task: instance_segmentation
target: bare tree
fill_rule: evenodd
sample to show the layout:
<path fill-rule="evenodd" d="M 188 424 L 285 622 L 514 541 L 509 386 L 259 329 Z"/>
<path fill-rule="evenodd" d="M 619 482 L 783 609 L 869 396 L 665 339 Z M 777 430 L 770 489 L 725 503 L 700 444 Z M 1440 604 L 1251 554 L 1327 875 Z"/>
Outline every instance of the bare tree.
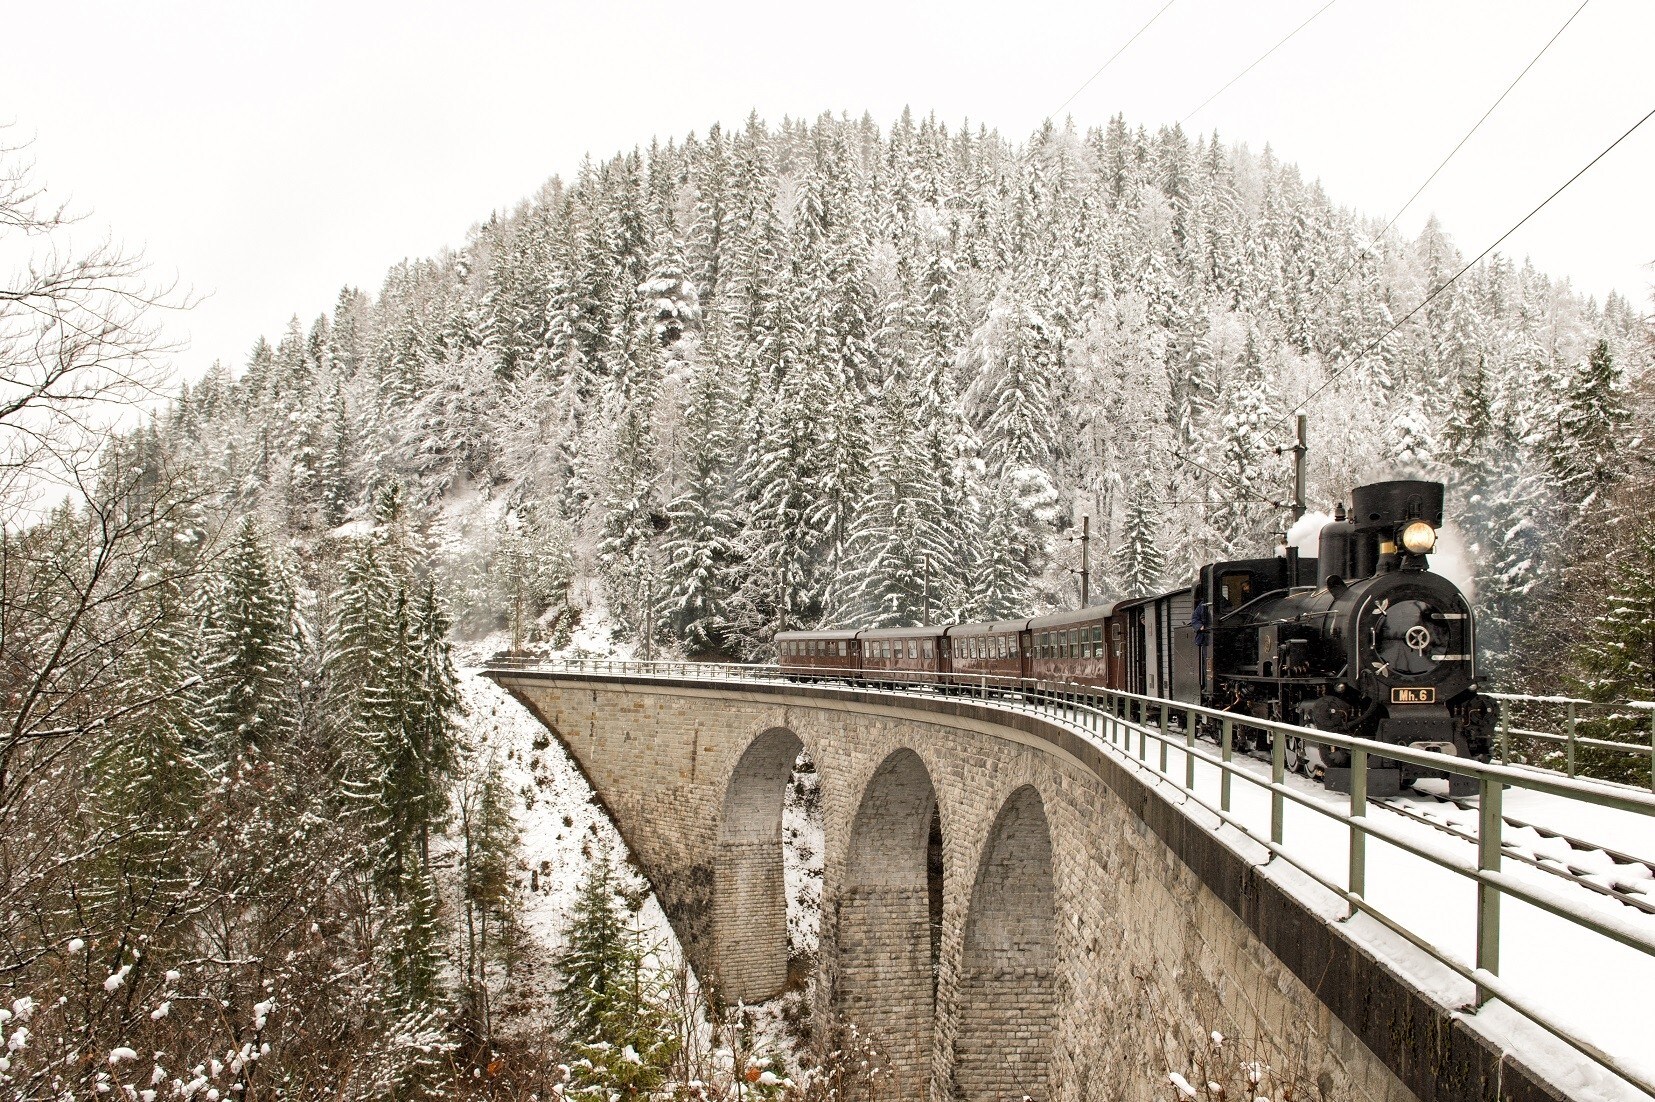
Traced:
<path fill-rule="evenodd" d="M 48 201 L 23 144 L 8 142 L 5 128 L 0 128 L 0 299 L 0 509 L 8 526 L 43 495 L 55 498 L 72 490 L 116 426 L 132 424 L 134 412 L 155 398 L 166 379 L 166 356 L 177 348 L 164 337 L 158 318 L 163 311 L 186 308 L 190 301 L 174 285 L 152 282 L 143 258 L 106 239 L 77 249 L 72 233 L 84 219 Z"/>

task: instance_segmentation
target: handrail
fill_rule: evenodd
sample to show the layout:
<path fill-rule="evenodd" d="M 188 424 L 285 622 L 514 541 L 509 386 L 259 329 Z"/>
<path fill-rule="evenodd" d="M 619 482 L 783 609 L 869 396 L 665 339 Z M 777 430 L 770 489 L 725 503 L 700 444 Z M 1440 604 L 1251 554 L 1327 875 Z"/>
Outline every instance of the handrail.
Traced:
<path fill-rule="evenodd" d="M 1564 747 L 1564 774 L 1573 778 L 1579 771 L 1578 751 L 1581 747 L 1615 752 L 1649 760 L 1649 789 L 1655 793 L 1655 701 L 1626 701 L 1616 702 L 1594 701 L 1571 696 L 1520 694 L 1490 692 L 1483 694 L 1503 704 L 1497 742 L 1501 762 L 1510 764 L 1513 738 Z M 1633 742 L 1583 736 L 1578 733 L 1582 709 L 1609 709 L 1609 715 L 1596 717 L 1600 720 L 1634 720 L 1637 712 L 1649 712 L 1647 742 Z M 1513 705 L 1563 707 L 1563 733 L 1515 726 Z"/>
<path fill-rule="evenodd" d="M 1346 919 L 1364 913 L 1473 985 L 1473 1008 L 1497 998 L 1615 1075 L 1654 1095 L 1655 1084 L 1560 1023 L 1500 977 L 1500 921 L 1503 899 L 1512 898 L 1654 958 L 1655 928 L 1539 890 L 1502 870 L 1503 804 L 1506 787 L 1556 796 L 1655 819 L 1655 796 L 1621 785 L 1462 758 L 1096 686 L 982 674 L 956 676 L 918 671 L 786 670 L 773 664 L 499 657 L 486 664 L 494 669 L 790 684 L 804 678 L 911 698 L 923 690 L 945 689 L 973 696 L 989 707 L 1030 715 L 1073 729 L 1183 793 L 1184 797 L 1338 897 L 1347 907 Z M 1367 839 L 1373 838 L 1474 883 L 1477 898 L 1474 960 L 1465 960 L 1386 912 L 1365 896 Z M 1474 854 L 1436 848 L 1368 813 L 1367 774 L 1373 760 L 1397 761 L 1475 779 L 1478 789 L 1479 828 Z M 1285 748 L 1289 739 L 1350 752 L 1352 786 L 1344 807 L 1286 784 Z M 1344 826 L 1350 834 L 1345 882 L 1337 883 L 1285 841 L 1285 809 L 1290 803 Z M 1237 729 L 1269 732 L 1272 746 L 1268 779 L 1234 761 Z M 1270 827 L 1266 834 L 1233 809 L 1233 781 L 1238 778 L 1270 796 Z M 1196 790 L 1196 764 L 1218 770 L 1220 791 L 1216 802 Z M 1218 738 L 1216 752 L 1196 742 L 1197 725 L 1206 725 Z M 1168 767 L 1173 749 L 1185 756 L 1177 774 Z"/>

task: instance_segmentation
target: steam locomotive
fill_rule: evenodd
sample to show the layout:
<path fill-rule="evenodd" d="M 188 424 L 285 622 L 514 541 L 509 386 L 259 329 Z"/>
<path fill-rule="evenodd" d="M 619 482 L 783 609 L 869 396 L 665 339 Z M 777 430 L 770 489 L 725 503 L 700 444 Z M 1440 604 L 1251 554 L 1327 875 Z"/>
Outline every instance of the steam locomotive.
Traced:
<path fill-rule="evenodd" d="M 782 632 L 777 635 L 778 660 L 789 676 L 876 680 L 884 672 L 946 685 L 966 680 L 1051 681 L 1118 690 L 1450 755 L 1488 760 L 1498 716 L 1496 702 L 1478 692 L 1473 611 L 1456 585 L 1428 567 L 1444 517 L 1443 484 L 1403 479 L 1360 486 L 1320 531 L 1317 557 L 1305 557 L 1289 546 L 1272 557 L 1207 563 L 1189 588 L 1118 603 L 1007 621 L 884 629 Z M 1285 749 L 1289 764 L 1337 791 L 1350 790 L 1349 754 L 1290 738 Z M 1422 777 L 1444 775 L 1390 759 L 1370 760 L 1367 784 L 1372 795 L 1394 794 Z M 1254 750 L 1268 745 L 1268 735 L 1242 725 L 1237 730 Z M 1449 773 L 1451 792 L 1462 782 Z"/>

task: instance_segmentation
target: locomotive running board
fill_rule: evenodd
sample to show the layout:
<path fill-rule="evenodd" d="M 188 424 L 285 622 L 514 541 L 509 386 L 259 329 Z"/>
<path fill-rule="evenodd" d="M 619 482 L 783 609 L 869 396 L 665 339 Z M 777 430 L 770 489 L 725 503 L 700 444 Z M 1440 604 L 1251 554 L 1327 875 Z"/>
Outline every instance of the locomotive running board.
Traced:
<path fill-rule="evenodd" d="M 1387 797 L 1400 795 L 1400 770 L 1395 768 L 1374 768 L 1370 766 L 1368 770 L 1368 797 Z M 1324 782 L 1327 789 L 1334 792 L 1347 793 L 1351 791 L 1350 767 L 1326 767 Z"/>

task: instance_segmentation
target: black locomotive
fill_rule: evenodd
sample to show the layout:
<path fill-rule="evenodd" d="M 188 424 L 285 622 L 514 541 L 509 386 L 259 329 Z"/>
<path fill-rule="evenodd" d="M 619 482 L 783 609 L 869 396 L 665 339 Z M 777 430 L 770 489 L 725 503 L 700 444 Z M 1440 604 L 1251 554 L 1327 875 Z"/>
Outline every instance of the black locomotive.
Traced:
<path fill-rule="evenodd" d="M 1497 717 L 1497 703 L 1477 692 L 1474 618 L 1465 596 L 1450 580 L 1430 570 L 1428 559 L 1443 523 L 1444 487 L 1436 482 L 1390 481 L 1355 489 L 1348 516 L 1341 508 L 1321 531 L 1316 559 L 1301 558 L 1291 547 L 1280 558 L 1211 564 L 1201 570 L 1193 619 L 1201 700 L 1209 706 L 1308 727 L 1487 761 Z M 1295 742 L 1288 747 L 1291 762 L 1339 791 L 1349 791 L 1349 754 Z M 1427 774 L 1418 768 L 1389 760 L 1374 762 L 1369 784 L 1375 793 L 1393 791 Z"/>

